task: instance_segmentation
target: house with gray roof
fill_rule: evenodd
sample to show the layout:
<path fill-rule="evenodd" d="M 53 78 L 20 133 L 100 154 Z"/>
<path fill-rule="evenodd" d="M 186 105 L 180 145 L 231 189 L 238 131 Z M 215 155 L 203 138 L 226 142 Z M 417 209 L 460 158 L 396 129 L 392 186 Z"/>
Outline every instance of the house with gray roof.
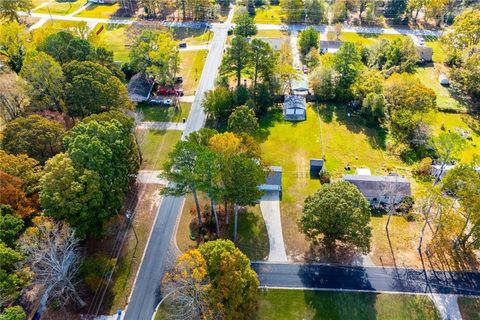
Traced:
<path fill-rule="evenodd" d="M 265 184 L 260 185 L 258 188 L 262 191 L 276 191 L 281 192 L 282 190 L 282 167 L 278 166 L 270 166 L 267 175 Z"/>
<path fill-rule="evenodd" d="M 370 203 L 373 206 L 377 206 L 381 204 L 399 204 L 406 196 L 411 196 L 411 184 L 406 178 L 396 175 L 391 174 L 386 176 L 382 176 L 355 174 L 347 174 L 343 176 L 343 180 L 354 184 Z"/>
<path fill-rule="evenodd" d="M 288 121 L 306 121 L 306 99 L 304 96 L 290 95 L 286 95 L 283 105 L 283 111 L 284 119 Z"/>
<path fill-rule="evenodd" d="M 142 73 L 136 73 L 130 80 L 127 87 L 129 99 L 133 102 L 142 102 L 147 101 L 150 97 L 151 92 L 154 82 L 148 79 L 147 79 L 146 75 Z"/>

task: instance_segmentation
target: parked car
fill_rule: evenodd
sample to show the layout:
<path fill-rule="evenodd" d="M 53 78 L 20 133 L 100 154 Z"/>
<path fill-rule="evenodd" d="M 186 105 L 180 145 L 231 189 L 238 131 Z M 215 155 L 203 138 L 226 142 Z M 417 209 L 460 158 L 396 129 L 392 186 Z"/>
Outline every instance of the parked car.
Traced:
<path fill-rule="evenodd" d="M 157 88 L 157 95 L 162 95 L 160 96 L 169 95 L 176 95 L 176 89 L 172 87 L 161 86 Z"/>
<path fill-rule="evenodd" d="M 178 84 L 183 83 L 183 77 L 179 76 L 175 78 L 175 83 Z"/>
<path fill-rule="evenodd" d="M 187 47 L 187 43 L 183 42 L 182 42 L 180 43 L 179 44 L 179 48 L 186 48 Z"/>
<path fill-rule="evenodd" d="M 151 105 L 162 105 L 163 103 L 163 99 L 161 98 L 154 98 L 150 99 L 148 103 Z"/>
<path fill-rule="evenodd" d="M 184 93 L 182 89 L 176 89 L 176 96 L 184 96 Z"/>
<path fill-rule="evenodd" d="M 449 80 L 445 74 L 441 73 L 439 76 L 439 82 L 441 85 L 448 86 L 449 84 Z"/>
<path fill-rule="evenodd" d="M 171 99 L 165 99 L 164 101 L 163 99 L 163 104 L 167 106 L 172 106 L 173 104 L 173 100 Z"/>

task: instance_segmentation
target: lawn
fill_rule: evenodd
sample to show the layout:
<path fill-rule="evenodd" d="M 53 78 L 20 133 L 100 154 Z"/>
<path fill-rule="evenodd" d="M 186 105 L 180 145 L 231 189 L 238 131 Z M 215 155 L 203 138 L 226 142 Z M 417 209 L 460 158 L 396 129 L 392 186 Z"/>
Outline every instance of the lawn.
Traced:
<path fill-rule="evenodd" d="M 43 13 L 61 15 L 67 15 L 72 13 L 78 9 L 82 6 L 88 2 L 85 0 L 77 0 L 75 1 L 54 1 L 50 3 L 46 6 L 42 7 L 37 10 L 35 10 L 35 13 Z"/>
<path fill-rule="evenodd" d="M 191 103 L 181 102 L 180 105 L 180 111 L 173 107 L 158 106 L 154 106 L 146 104 L 139 104 L 137 107 L 137 111 L 143 112 L 143 121 L 149 121 L 172 122 L 182 122 L 183 118 L 187 118 L 191 108 Z"/>
<path fill-rule="evenodd" d="M 281 9 L 279 5 L 271 5 L 269 6 L 265 6 L 261 8 L 256 8 L 256 13 L 254 18 L 254 22 L 257 24 L 281 24 L 284 16 L 281 12 Z"/>
<path fill-rule="evenodd" d="M 403 35 L 385 34 L 370 34 L 360 33 L 346 32 L 342 32 L 340 36 L 340 40 L 345 42 L 346 41 L 352 42 L 358 45 L 371 45 L 383 39 L 387 40 L 391 40 L 404 37 Z"/>
<path fill-rule="evenodd" d="M 180 61 L 181 59 L 179 76 L 183 76 L 184 81 L 183 84 L 184 95 L 193 95 L 197 88 L 206 58 L 208 54 L 208 50 L 199 50 L 197 51 L 184 51 L 180 52 Z"/>
<path fill-rule="evenodd" d="M 258 30 L 256 37 L 271 38 L 279 38 L 288 37 L 288 33 L 284 31 L 278 30 Z"/>
<path fill-rule="evenodd" d="M 447 53 L 441 46 L 438 37 L 432 36 L 424 36 L 425 44 L 427 46 L 432 48 L 433 50 L 433 61 L 441 63 L 445 62 L 445 61 L 447 57 Z"/>
<path fill-rule="evenodd" d="M 175 39 L 181 42 L 185 42 L 191 45 L 202 45 L 206 44 L 213 39 L 213 32 L 209 30 L 205 31 L 204 29 L 190 28 L 174 27 L 169 29 L 172 33 Z"/>
<path fill-rule="evenodd" d="M 258 309 L 255 319 L 269 320 L 294 319 L 332 319 L 394 319 L 398 320 L 403 319 L 407 320 L 420 319 L 441 319 L 432 301 L 426 296 L 390 294 L 332 292 L 326 292 L 291 290 L 280 290 L 271 289 L 259 292 Z"/>
<path fill-rule="evenodd" d="M 130 51 L 127 45 L 127 40 L 125 32 L 127 28 L 127 25 L 113 24 L 100 24 L 95 27 L 95 33 L 103 26 L 104 27 L 103 31 L 99 34 L 101 41 L 103 41 L 108 49 L 113 51 L 114 55 L 114 60 L 120 62 L 127 62 L 129 59 L 129 53 Z"/>
<path fill-rule="evenodd" d="M 238 233 L 237 246 L 252 260 L 263 260 L 267 258 L 269 251 L 269 243 L 267 231 L 259 206 L 249 207 L 247 211 L 239 213 L 238 226 Z M 190 239 L 190 223 L 196 215 L 191 213 L 191 210 L 195 208 L 194 200 L 192 195 L 188 195 L 185 201 L 176 236 L 177 245 L 182 252 L 197 247 L 197 241 Z M 228 238 L 233 240 L 233 218 L 230 224 Z M 208 203 L 208 199 L 203 196 L 199 196 L 202 208 Z"/>
<path fill-rule="evenodd" d="M 33 8 L 37 8 L 39 6 L 43 4 L 52 1 L 50 0 L 34 0 L 32 1 L 33 7 Z"/>
<path fill-rule="evenodd" d="M 139 135 L 139 139 L 143 160 L 141 167 L 144 170 L 161 170 L 163 165 L 168 158 L 168 153 L 172 150 L 176 143 L 181 138 L 182 132 L 174 130 L 165 131 L 155 130 L 142 130 Z"/>
<path fill-rule="evenodd" d="M 433 90 L 437 97 L 437 105 L 440 110 L 459 110 L 466 111 L 467 107 L 459 101 L 452 97 L 447 87 L 442 86 L 437 79 L 440 73 L 439 68 L 431 66 L 426 67 L 416 68 L 416 75 L 421 81 L 425 86 Z"/>
<path fill-rule="evenodd" d="M 80 12 L 75 16 L 79 17 L 83 17 L 100 18 L 106 19 L 110 18 L 117 12 L 120 7 L 120 3 L 116 3 L 114 4 L 93 4 L 88 7 Z"/>
<path fill-rule="evenodd" d="M 459 297 L 458 302 L 463 320 L 480 320 L 480 298 L 463 297 Z"/>

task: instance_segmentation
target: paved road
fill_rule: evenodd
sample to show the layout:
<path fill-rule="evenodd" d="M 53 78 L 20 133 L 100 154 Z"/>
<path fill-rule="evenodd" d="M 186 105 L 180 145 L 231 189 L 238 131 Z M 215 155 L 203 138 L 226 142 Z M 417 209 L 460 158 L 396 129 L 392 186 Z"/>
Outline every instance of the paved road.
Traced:
<path fill-rule="evenodd" d="M 175 228 L 176 222 L 181 210 L 184 201 L 184 197 L 165 197 L 158 212 L 153 228 L 142 262 L 135 284 L 131 298 L 127 307 L 125 319 L 132 320 L 150 320 L 156 307 L 160 300 L 160 283 L 164 273 L 167 260 L 167 254 Z M 201 106 L 201 102 L 206 91 L 213 89 L 215 80 L 222 58 L 224 46 L 227 38 L 227 33 L 231 19 L 233 15 L 233 9 L 228 21 L 224 24 L 213 27 L 214 35 L 209 53 L 201 76 L 199 85 L 183 134 L 183 139 L 191 132 L 201 129 L 205 125 L 206 116 Z"/>
<path fill-rule="evenodd" d="M 449 273 L 426 271 L 427 280 L 423 270 L 398 268 L 396 272 L 394 268 L 333 266 L 322 264 L 283 264 L 261 263 L 252 263 L 252 267 L 258 274 L 261 286 L 295 288 L 358 291 L 414 293 L 425 293 L 456 294 L 480 296 L 480 273 L 463 272 Z"/>

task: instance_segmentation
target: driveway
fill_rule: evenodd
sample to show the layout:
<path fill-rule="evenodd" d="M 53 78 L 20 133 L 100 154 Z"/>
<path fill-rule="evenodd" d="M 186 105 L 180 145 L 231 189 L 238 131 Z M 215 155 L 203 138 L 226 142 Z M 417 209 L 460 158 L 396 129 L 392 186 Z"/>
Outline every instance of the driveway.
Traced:
<path fill-rule="evenodd" d="M 288 262 L 286 254 L 282 230 L 280 210 L 280 199 L 278 191 L 267 191 L 261 199 L 260 202 L 260 206 L 263 218 L 264 218 L 268 234 L 270 247 L 268 261 L 271 262 Z"/>

